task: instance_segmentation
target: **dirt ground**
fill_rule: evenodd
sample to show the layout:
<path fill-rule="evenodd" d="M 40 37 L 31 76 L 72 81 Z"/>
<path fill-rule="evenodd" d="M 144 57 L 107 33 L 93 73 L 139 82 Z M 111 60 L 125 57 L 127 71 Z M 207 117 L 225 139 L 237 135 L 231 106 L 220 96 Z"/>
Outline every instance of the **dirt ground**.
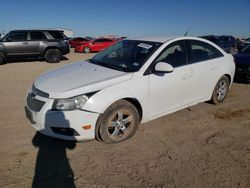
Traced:
<path fill-rule="evenodd" d="M 43 61 L 16 61 L 0 67 L 0 82 L 1 86 L 0 93 L 0 187 L 56 187 L 185 187 L 214 187 L 250 188 L 250 84 L 244 84 L 234 83 L 224 104 L 216 105 L 202 103 L 155 120 L 140 126 L 135 136 L 124 142 L 112 145 L 103 144 L 95 140 L 75 143 L 50 138 L 36 133 L 25 116 L 24 111 L 26 92 L 36 77 L 46 71 L 76 61 L 85 59 L 92 55 L 77 54 L 73 52 L 59 64 L 49 64 Z"/>

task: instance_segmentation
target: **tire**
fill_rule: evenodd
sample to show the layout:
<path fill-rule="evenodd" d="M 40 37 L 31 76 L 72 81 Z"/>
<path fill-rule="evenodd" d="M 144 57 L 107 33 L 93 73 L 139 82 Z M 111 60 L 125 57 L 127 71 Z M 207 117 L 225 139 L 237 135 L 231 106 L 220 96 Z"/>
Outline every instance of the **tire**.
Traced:
<path fill-rule="evenodd" d="M 129 102 L 125 100 L 120 100 L 110 106 L 103 114 L 101 114 L 97 121 L 96 130 L 96 139 L 100 141 L 100 140 L 106 143 L 117 143 L 125 140 L 133 136 L 135 133 L 138 127 L 139 123 L 139 114 L 135 106 Z"/>
<path fill-rule="evenodd" d="M 45 54 L 45 58 L 48 63 L 56 63 L 60 62 L 61 57 L 62 55 L 60 51 L 61 50 L 55 49 L 51 49 L 47 50 Z"/>
<path fill-rule="evenodd" d="M 5 61 L 3 60 L 5 60 L 3 55 L 4 54 L 0 53 L 0 65 L 6 64 L 5 63 Z"/>
<path fill-rule="evenodd" d="M 221 77 L 218 81 L 215 87 L 211 98 L 211 102 L 214 104 L 218 104 L 224 101 L 227 95 L 229 88 L 229 80 L 225 75 Z"/>
<path fill-rule="evenodd" d="M 84 47 L 83 52 L 86 53 L 90 53 L 90 48 L 88 47 Z"/>

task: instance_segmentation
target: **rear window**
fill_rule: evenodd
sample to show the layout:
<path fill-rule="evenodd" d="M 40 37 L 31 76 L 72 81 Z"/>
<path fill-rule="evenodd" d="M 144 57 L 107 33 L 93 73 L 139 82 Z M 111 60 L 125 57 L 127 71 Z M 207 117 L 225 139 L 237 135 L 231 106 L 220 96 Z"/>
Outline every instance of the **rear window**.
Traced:
<path fill-rule="evenodd" d="M 66 37 L 63 33 L 62 31 L 48 31 L 48 32 L 53 38 L 58 39 L 65 39 Z"/>

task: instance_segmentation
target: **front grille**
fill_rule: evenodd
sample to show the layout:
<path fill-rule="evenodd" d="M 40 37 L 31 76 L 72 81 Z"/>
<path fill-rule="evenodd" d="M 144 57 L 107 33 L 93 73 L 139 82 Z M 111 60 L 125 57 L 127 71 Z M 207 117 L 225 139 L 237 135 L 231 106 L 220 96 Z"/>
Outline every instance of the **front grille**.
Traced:
<path fill-rule="evenodd" d="M 27 97 L 27 106 L 28 106 L 30 110 L 37 112 L 39 112 L 42 108 L 45 103 L 45 102 L 35 99 L 32 95 L 32 94 L 29 93 Z"/>

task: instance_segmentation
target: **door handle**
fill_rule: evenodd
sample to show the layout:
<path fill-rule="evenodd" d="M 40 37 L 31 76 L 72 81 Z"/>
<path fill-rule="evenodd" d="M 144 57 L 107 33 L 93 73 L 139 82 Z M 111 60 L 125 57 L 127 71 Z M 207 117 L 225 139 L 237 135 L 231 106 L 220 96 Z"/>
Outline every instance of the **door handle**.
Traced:
<path fill-rule="evenodd" d="M 47 44 L 47 41 L 42 41 L 42 43 Z"/>
<path fill-rule="evenodd" d="M 26 42 L 23 42 L 24 45 L 25 43 L 25 45 L 30 43 Z"/>

